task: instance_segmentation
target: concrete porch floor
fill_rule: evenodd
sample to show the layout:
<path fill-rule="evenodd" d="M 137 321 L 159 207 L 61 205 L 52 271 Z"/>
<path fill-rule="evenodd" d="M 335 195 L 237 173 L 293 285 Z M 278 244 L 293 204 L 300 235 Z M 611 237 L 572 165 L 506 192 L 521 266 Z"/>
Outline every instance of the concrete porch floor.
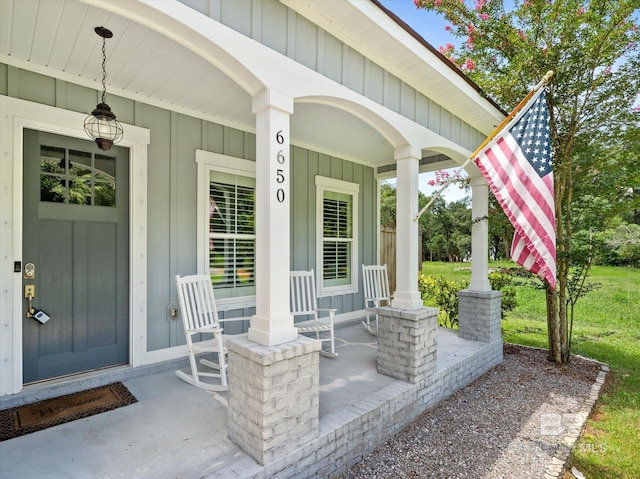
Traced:
<path fill-rule="evenodd" d="M 3 479 L 78 478 L 216 478 L 279 477 L 278 471 L 287 469 L 281 465 L 261 466 L 235 446 L 227 437 L 226 393 L 212 393 L 195 388 L 178 379 L 171 369 L 122 380 L 138 400 L 135 404 L 10 440 L 0 442 L 0 475 Z M 307 449 L 338 440 L 343 430 L 353 434 L 351 425 L 365 417 L 380 424 L 376 433 L 371 426 L 360 435 L 362 444 L 354 444 L 339 458 L 328 458 L 332 468 L 344 469 L 412 419 L 405 416 L 407 408 L 415 415 L 467 384 L 501 360 L 502 346 L 459 339 L 456 332 L 442 329 L 438 330 L 437 371 L 428 385 L 413 385 L 376 373 L 376 338 L 369 335 L 360 324 L 336 329 L 338 359 L 320 358 L 320 442 L 310 445 Z M 315 454 L 302 455 L 305 459 L 294 476 L 307 477 L 305 469 L 323 477 L 332 474 L 329 469 L 310 466 L 311 461 L 328 461 Z M 405 409 L 393 407 L 389 417 L 384 416 L 389 404 L 398 403 Z M 417 404 L 407 406 L 407 400 Z M 291 478 L 290 470 L 285 475 Z"/>

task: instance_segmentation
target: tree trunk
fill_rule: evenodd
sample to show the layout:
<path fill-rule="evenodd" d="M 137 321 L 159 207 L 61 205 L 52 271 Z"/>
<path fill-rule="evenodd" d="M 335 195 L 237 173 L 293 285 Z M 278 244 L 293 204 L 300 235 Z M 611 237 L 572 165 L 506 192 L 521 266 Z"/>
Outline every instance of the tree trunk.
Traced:
<path fill-rule="evenodd" d="M 507 238 L 503 238 L 502 242 L 503 244 L 505 256 L 506 259 L 510 258 L 510 254 L 511 240 Z"/>
<path fill-rule="evenodd" d="M 558 275 L 558 285 L 559 327 L 560 349 L 559 351 L 562 363 L 568 363 L 570 358 L 568 328 L 567 283 L 569 272 L 569 266 L 568 261 L 560 261 L 559 265 L 562 273 Z"/>
<path fill-rule="evenodd" d="M 554 166 L 555 207 L 556 217 L 556 265 L 557 291 L 552 291 L 547 286 L 547 314 L 549 341 L 549 359 L 557 364 L 568 363 L 570 356 L 568 336 L 567 291 L 571 262 L 570 258 L 571 244 L 571 218 L 569 211 L 571 200 L 572 177 L 571 172 L 572 165 L 570 155 L 559 155 L 565 160 Z"/>
<path fill-rule="evenodd" d="M 562 364 L 560 326 L 560 322 L 558 303 L 558 294 L 549 287 L 547 287 L 546 292 L 547 314 L 549 349 L 549 360 L 558 364 Z"/>

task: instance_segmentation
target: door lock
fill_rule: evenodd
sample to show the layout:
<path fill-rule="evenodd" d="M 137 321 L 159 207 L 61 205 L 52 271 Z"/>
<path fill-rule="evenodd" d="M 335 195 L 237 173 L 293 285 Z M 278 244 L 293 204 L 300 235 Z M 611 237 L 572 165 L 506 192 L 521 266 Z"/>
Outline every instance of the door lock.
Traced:
<path fill-rule="evenodd" d="M 31 279 L 31 280 L 35 279 L 35 267 L 34 263 L 26 263 L 24 266 L 24 270 L 23 277 L 26 279 Z"/>

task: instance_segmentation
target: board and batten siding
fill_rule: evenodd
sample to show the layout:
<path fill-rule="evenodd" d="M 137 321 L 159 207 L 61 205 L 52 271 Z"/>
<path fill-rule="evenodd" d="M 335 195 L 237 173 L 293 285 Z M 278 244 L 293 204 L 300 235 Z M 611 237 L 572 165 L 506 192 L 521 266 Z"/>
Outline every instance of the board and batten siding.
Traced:
<path fill-rule="evenodd" d="M 291 242 L 293 246 L 291 261 L 291 270 L 318 270 L 320 266 L 315 264 L 316 256 L 317 235 L 315 218 L 316 212 L 316 193 L 315 176 L 320 176 L 355 183 L 361 186 L 358 196 L 358 240 L 357 251 L 359 264 L 376 264 L 378 230 L 376 222 L 377 216 L 377 185 L 372 168 L 320 153 L 293 146 L 292 150 L 291 175 L 293 179 L 291 183 L 292 198 L 291 213 Z M 319 298 L 319 308 L 336 308 L 338 314 L 361 310 L 364 306 L 361 272 L 358 268 L 358 291 L 354 294 L 337 295 Z"/>
<path fill-rule="evenodd" d="M 117 114 L 120 121 L 150 129 L 151 140 L 148 149 L 148 170 L 147 307 L 148 319 L 147 342 L 148 352 L 184 344 L 185 340 L 181 321 L 169 319 L 168 307 L 177 304 L 174 276 L 196 273 L 196 229 L 197 171 L 195 149 L 256 161 L 256 135 L 140 102 L 108 94 L 106 101 Z M 375 262 L 377 247 L 376 206 L 377 185 L 372 168 L 298 147 L 291 146 L 292 231 L 292 268 L 304 269 L 315 267 L 315 174 L 360 184 L 358 258 L 367 264 Z M 0 94 L 64 109 L 85 113 L 97 103 L 102 92 L 0 63 Z M 339 313 L 362 309 L 363 299 L 360 285 L 358 294 L 323 298 L 322 307 L 337 308 Z M 222 317 L 250 316 L 255 313 L 255 307 L 221 312 Z M 228 333 L 245 332 L 248 324 L 230 323 Z"/>
<path fill-rule="evenodd" d="M 308 67 L 366 97 L 404 116 L 471 151 L 487 137 L 403 81 L 332 35 L 276 0 L 179 0 L 184 4 L 217 21 Z"/>

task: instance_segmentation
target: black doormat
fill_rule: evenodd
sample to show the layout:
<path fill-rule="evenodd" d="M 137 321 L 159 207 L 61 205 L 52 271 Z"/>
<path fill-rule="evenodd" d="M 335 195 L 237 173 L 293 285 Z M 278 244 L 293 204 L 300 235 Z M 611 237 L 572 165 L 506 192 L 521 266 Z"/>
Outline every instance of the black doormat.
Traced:
<path fill-rule="evenodd" d="M 61 424 L 119 408 L 138 401 L 120 381 L 109 385 L 98 387 L 83 391 L 8 409 L 0 410 L 0 441 L 14 438 Z"/>

